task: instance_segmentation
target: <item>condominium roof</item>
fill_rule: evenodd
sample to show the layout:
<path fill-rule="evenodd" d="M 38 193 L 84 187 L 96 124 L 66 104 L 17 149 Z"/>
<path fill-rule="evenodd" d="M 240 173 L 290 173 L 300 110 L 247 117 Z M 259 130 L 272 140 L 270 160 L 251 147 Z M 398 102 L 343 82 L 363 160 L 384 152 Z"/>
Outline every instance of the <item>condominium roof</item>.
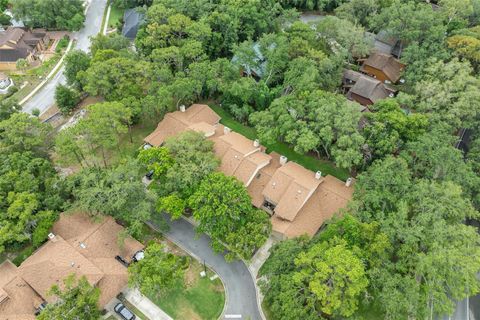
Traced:
<path fill-rule="evenodd" d="M 90 261 L 76 250 L 60 236 L 56 236 L 50 241 L 49 241 L 23 262 L 19 268 L 19 274 L 39 295 L 49 302 L 54 302 L 55 297 L 47 294 L 53 285 L 61 285 L 63 280 L 74 272 L 78 277 L 85 276 L 89 283 L 94 287 L 98 283 L 103 276 L 103 272 Z"/>
<path fill-rule="evenodd" d="M 397 82 L 400 78 L 402 70 L 403 70 L 404 66 L 401 62 L 394 58 L 392 55 L 378 52 L 373 52 L 364 63 L 361 70 L 363 71 L 365 66 L 371 67 L 375 69 L 381 70 L 393 83 Z"/>
<path fill-rule="evenodd" d="M 70 215 L 62 214 L 60 218 L 54 225 L 52 229 L 53 236 L 42 246 L 29 257 L 17 268 L 8 261 L 0 265 L 0 320 L 4 315 L 8 319 L 34 319 L 33 313 L 42 301 L 54 302 L 55 297 L 47 294 L 53 285 L 63 286 L 63 279 L 73 273 L 78 277 L 84 276 L 90 284 L 100 289 L 99 305 L 103 307 L 125 287 L 128 279 L 127 268 L 114 258 L 118 255 L 129 261 L 137 251 L 143 248 L 142 244 L 130 237 L 125 238 L 123 245 L 119 245 L 119 234 L 123 229 L 112 217 L 106 217 L 96 222 L 83 213 L 77 213 Z"/>
<path fill-rule="evenodd" d="M 229 132 L 221 136 L 213 138 L 215 154 L 221 159 L 220 171 L 227 175 L 233 175 L 247 186 L 249 185 L 256 173 L 270 162 L 271 157 L 262 151 L 260 145 L 255 145 L 255 142 L 235 132 Z"/>
<path fill-rule="evenodd" d="M 286 164 L 278 168 L 263 191 L 262 193 L 267 200 L 275 204 L 275 214 L 280 217 L 289 221 L 293 221 L 303 206 L 312 195 L 323 180 L 317 179 L 312 171 L 308 170 L 294 162 L 287 162 Z"/>
<path fill-rule="evenodd" d="M 220 171 L 227 175 L 234 176 L 245 185 L 252 200 L 252 205 L 258 208 L 263 208 L 273 214 L 272 221 L 274 231 L 281 233 L 286 237 L 290 237 L 303 234 L 314 235 L 325 221 L 341 208 L 345 207 L 353 192 L 352 188 L 346 187 L 344 183 L 336 178 L 330 176 L 324 177 L 317 176 L 315 172 L 309 170 L 294 162 L 288 162 L 283 158 L 281 163 L 281 156 L 274 152 L 266 155 L 265 148 L 256 141 L 251 140 L 238 133 L 234 132 L 220 124 L 215 126 L 215 133 L 208 138 L 214 142 L 214 152 L 221 160 Z M 153 133 L 162 134 L 162 122 L 166 121 L 168 114 Z M 203 110 L 205 114 L 214 114 L 213 120 L 218 122 L 219 118 L 210 108 L 210 112 Z M 189 124 L 182 127 L 177 126 L 178 133 L 189 129 Z M 267 200 L 273 205 L 274 209 L 264 206 Z M 186 117 L 178 112 L 174 112 L 175 116 Z M 175 119 L 180 123 L 184 123 L 183 119 Z M 148 137 L 144 140 L 148 142 Z"/>
<path fill-rule="evenodd" d="M 361 97 L 368 99 L 374 103 L 382 99 L 388 98 L 390 93 L 382 82 L 369 76 L 361 75 L 357 80 L 354 86 L 350 89 L 349 94 L 353 93 Z"/>
<path fill-rule="evenodd" d="M 143 140 L 153 146 L 160 146 L 168 138 L 176 135 L 186 130 L 190 127 L 191 130 L 198 131 L 208 130 L 204 133 L 210 133 L 212 128 L 205 125 L 213 126 L 219 123 L 220 118 L 213 110 L 206 105 L 200 104 L 194 104 L 182 112 L 181 110 L 166 114 L 163 120 L 158 125 L 154 132 L 153 132 Z"/>
<path fill-rule="evenodd" d="M 332 176 L 325 176 L 322 182 L 292 221 L 286 220 L 275 214 L 271 219 L 273 231 L 283 234 L 285 237 L 290 238 L 306 234 L 312 236 L 316 234 L 320 227 L 342 209 L 346 207 L 353 194 L 353 188 L 345 186 L 344 182 Z"/>

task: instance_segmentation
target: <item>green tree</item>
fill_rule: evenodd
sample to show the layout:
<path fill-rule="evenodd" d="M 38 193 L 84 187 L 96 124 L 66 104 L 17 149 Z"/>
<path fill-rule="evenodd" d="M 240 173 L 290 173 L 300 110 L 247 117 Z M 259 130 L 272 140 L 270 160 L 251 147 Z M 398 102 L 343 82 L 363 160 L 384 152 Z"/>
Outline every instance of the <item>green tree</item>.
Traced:
<path fill-rule="evenodd" d="M 66 79 L 68 85 L 73 86 L 77 89 L 82 90 L 82 85 L 79 80 L 78 75 L 80 71 L 84 71 L 88 69 L 90 65 L 91 60 L 90 56 L 86 53 L 80 50 L 73 50 L 66 55 L 65 60 L 65 68 L 64 72 Z"/>
<path fill-rule="evenodd" d="M 164 293 L 169 289 L 180 283 L 183 279 L 186 259 L 165 251 L 165 249 L 163 245 L 156 243 L 151 243 L 145 250 L 145 258 L 137 262 L 130 265 L 128 269 L 129 277 L 129 286 L 138 288 L 144 293 L 148 295 L 156 295 Z"/>
<path fill-rule="evenodd" d="M 362 27 L 354 24 L 347 20 L 340 19 L 334 16 L 328 16 L 316 23 L 316 29 L 329 43 L 333 43 L 332 50 L 338 50 L 338 45 L 348 57 L 351 62 L 355 58 L 361 58 L 367 56 L 371 52 L 373 45 L 372 41 L 365 37 L 365 29 Z"/>
<path fill-rule="evenodd" d="M 194 191 L 203 178 L 216 169 L 219 163 L 213 152 L 213 142 L 204 138 L 203 134 L 192 131 L 186 131 L 174 137 L 167 139 L 163 147 L 153 151 L 141 151 L 139 156 L 142 163 L 155 172 L 154 189 L 158 192 L 160 196 L 165 196 L 177 191 L 183 199 L 187 199 Z"/>
<path fill-rule="evenodd" d="M 480 80 L 472 74 L 473 71 L 468 62 L 462 62 L 455 58 L 448 62 L 438 61 L 434 61 L 426 68 L 422 80 L 414 85 L 412 96 L 399 95 L 399 99 L 403 99 L 413 109 L 417 111 L 429 114 L 433 122 L 438 123 L 444 123 L 450 126 L 452 130 L 462 127 L 473 128 L 480 113 Z"/>
<path fill-rule="evenodd" d="M 15 113 L 6 120 L 0 122 L 0 152 L 11 152 L 16 151 L 20 152 L 27 151 L 32 151 L 38 154 L 45 155 L 49 148 L 48 137 L 51 130 L 51 126 L 43 123 L 37 118 L 24 113 Z"/>
<path fill-rule="evenodd" d="M 58 85 L 55 90 L 55 99 L 58 107 L 63 114 L 69 114 L 77 105 L 80 101 L 80 94 L 76 90 L 63 85 Z"/>
<path fill-rule="evenodd" d="M 358 125 L 360 118 L 360 113 L 357 107 L 341 96 L 319 90 L 312 92 L 285 96 L 275 100 L 267 110 L 255 113 L 250 116 L 250 120 L 255 126 L 261 140 L 267 143 L 275 143 L 279 138 L 294 146 L 295 151 L 302 153 L 313 151 L 335 160 L 338 166 L 351 169 L 362 162 L 362 156 L 360 149 L 363 144 L 364 140 L 358 131 Z"/>
<path fill-rule="evenodd" d="M 94 63 L 82 74 L 81 79 L 85 92 L 94 96 L 99 95 L 110 101 L 115 101 L 130 97 L 141 98 L 146 94 L 150 83 L 149 74 L 149 64 L 143 61 L 137 61 L 127 58 L 120 57 L 103 61 L 99 61 Z"/>
<path fill-rule="evenodd" d="M 145 188 L 141 180 L 141 175 L 138 168 L 138 164 L 132 160 L 116 167 L 102 170 L 95 168 L 84 169 L 69 180 L 69 185 L 74 198 L 74 206 L 84 210 L 93 216 L 98 216 L 109 215 L 127 222 L 128 226 L 127 230 L 130 234 L 137 235 L 141 234 L 143 223 L 150 218 L 153 208 L 152 196 L 146 192 Z"/>
<path fill-rule="evenodd" d="M 108 35 L 104 35 L 100 33 L 94 37 L 92 37 L 91 42 L 90 50 L 93 57 L 95 57 L 98 51 L 107 50 L 119 51 L 124 50 L 130 47 L 130 41 L 121 34 L 117 33 L 112 33 Z"/>
<path fill-rule="evenodd" d="M 19 105 L 17 100 L 13 98 L 5 98 L 0 101 L 0 122 L 7 119 L 13 114 L 18 112 L 21 111 L 21 106 Z"/>
<path fill-rule="evenodd" d="M 91 286 L 87 279 L 83 277 L 76 279 L 75 274 L 70 274 L 64 281 L 62 289 L 58 285 L 54 285 L 50 291 L 50 295 L 57 297 L 56 303 L 49 303 L 45 309 L 40 314 L 36 319 L 43 320 L 58 320 L 65 319 L 68 314 L 68 319 L 74 319 L 97 320 L 101 315 L 100 311 L 98 308 L 98 302 L 100 294 L 100 289 Z"/>
<path fill-rule="evenodd" d="M 357 309 L 361 294 L 364 292 L 368 285 L 368 281 L 362 261 L 351 251 L 347 248 L 344 240 L 337 243 L 330 244 L 325 242 L 315 245 L 306 252 L 301 252 L 294 262 L 301 269 L 293 275 L 295 282 L 300 282 L 305 289 L 305 295 L 312 296 L 307 301 L 315 306 L 319 315 L 327 317 L 332 316 L 339 316 L 348 317 L 354 314 Z"/>
<path fill-rule="evenodd" d="M 193 211 L 194 218 L 200 223 L 196 230 L 199 232 L 205 232 L 211 235 L 213 239 L 212 244 L 213 248 L 217 251 L 224 251 L 222 240 L 233 253 L 226 256 L 227 259 L 233 260 L 236 254 L 245 259 L 249 259 L 253 254 L 268 238 L 271 228 L 268 217 L 265 212 L 252 208 L 251 199 L 245 187 L 236 178 L 226 176 L 222 173 L 210 173 L 199 185 L 196 190 L 188 200 L 188 205 Z"/>
<path fill-rule="evenodd" d="M 51 0 L 47 2 L 40 0 L 14 0 L 12 3 L 12 11 L 16 20 L 24 21 L 28 27 L 38 27 L 50 29 L 56 29 L 72 31 L 76 31 L 82 28 L 85 19 L 83 3 L 81 0 L 71 0 L 67 1 L 63 0 Z"/>
<path fill-rule="evenodd" d="M 406 114 L 400 107 L 397 101 L 390 99 L 386 99 L 378 102 L 370 107 L 373 112 L 366 115 L 367 122 L 363 130 L 363 134 L 369 149 L 369 156 L 374 159 L 381 158 L 387 155 L 396 153 L 403 148 L 404 144 L 410 141 L 414 141 L 427 130 L 428 123 L 428 119 L 425 115 L 417 113 Z"/>
<path fill-rule="evenodd" d="M 365 27 L 369 27 L 369 18 L 374 16 L 381 10 L 381 5 L 379 1 L 375 0 L 352 0 L 344 3 L 338 7 L 335 11 L 336 14 L 339 18 L 351 21 L 353 23 L 358 23 Z"/>

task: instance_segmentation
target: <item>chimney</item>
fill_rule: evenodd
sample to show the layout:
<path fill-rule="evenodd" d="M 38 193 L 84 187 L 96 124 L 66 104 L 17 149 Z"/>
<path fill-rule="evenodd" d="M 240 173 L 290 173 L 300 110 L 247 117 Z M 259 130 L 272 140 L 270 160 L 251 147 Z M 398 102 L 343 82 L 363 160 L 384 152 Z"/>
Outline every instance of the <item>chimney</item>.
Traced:
<path fill-rule="evenodd" d="M 280 163 L 281 165 L 285 165 L 287 163 L 288 159 L 288 158 L 282 155 L 281 157 L 280 155 Z"/>
<path fill-rule="evenodd" d="M 259 147 L 260 145 L 260 143 L 258 139 L 255 139 L 253 143 L 254 147 Z"/>
<path fill-rule="evenodd" d="M 183 112 L 187 111 L 186 110 L 186 109 L 185 105 L 181 105 L 180 107 L 180 111 Z"/>
<path fill-rule="evenodd" d="M 57 241 L 57 237 L 56 239 L 55 234 L 51 233 L 49 233 L 48 236 L 49 240 L 53 242 L 56 242 Z"/>
<path fill-rule="evenodd" d="M 317 180 L 321 180 L 319 179 L 323 176 L 322 175 L 321 171 L 317 171 L 315 174 L 315 177 Z"/>
<path fill-rule="evenodd" d="M 346 181 L 345 185 L 346 187 L 350 187 L 352 185 L 353 181 L 353 180 L 352 178 L 348 178 Z"/>
<path fill-rule="evenodd" d="M 224 134 L 227 134 L 231 132 L 231 129 L 229 127 L 225 126 L 224 129 Z"/>

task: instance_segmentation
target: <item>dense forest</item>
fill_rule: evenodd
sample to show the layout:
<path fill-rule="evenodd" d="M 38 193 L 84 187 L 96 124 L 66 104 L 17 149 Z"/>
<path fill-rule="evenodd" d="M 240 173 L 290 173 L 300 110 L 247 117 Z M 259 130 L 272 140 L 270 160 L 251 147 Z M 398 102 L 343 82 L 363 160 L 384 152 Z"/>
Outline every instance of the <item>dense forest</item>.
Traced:
<path fill-rule="evenodd" d="M 128 40 L 118 33 L 93 37 L 90 54 L 75 50 L 67 55 L 65 67 L 67 84 L 56 89 L 57 102 L 63 114 L 70 114 L 82 95 L 100 96 L 106 101 L 88 107 L 88 114 L 76 125 L 56 133 L 36 119 L 19 112 L 17 104 L 0 105 L 0 253 L 31 241 L 37 247 L 60 211 L 76 206 L 94 215 L 109 214 L 127 223 L 130 234 L 140 234 L 142 222 L 166 210 L 176 217 L 189 209 L 200 223 L 200 231 L 210 233 L 219 252 L 225 243 L 234 255 L 247 258 L 264 243 L 271 229 L 265 215 L 252 208 L 246 192 L 236 180 L 214 172 L 218 165 L 209 142 L 191 133 L 169 141 L 161 148 L 138 152 L 138 157 L 115 161 L 107 155 L 115 152 L 137 123 L 157 123 L 166 113 L 198 101 L 218 105 L 240 123 L 255 130 L 262 143 L 284 142 L 298 153 L 329 161 L 356 178 L 354 198 L 343 214 L 332 221 L 314 238 L 296 238 L 276 244 L 261 271 L 265 307 L 271 312 L 271 319 L 423 319 L 452 312 L 456 301 L 480 292 L 477 274 L 480 270 L 480 237 L 472 223 L 480 217 L 480 2 L 473 0 L 439 0 L 436 4 L 421 0 L 317 0 L 306 1 L 242 0 L 176 0 L 132 1 L 118 0 L 120 7 L 142 6 L 146 18 L 135 40 L 135 51 Z M 370 35 L 382 32 L 400 43 L 402 63 L 406 65 L 396 97 L 381 100 L 368 107 L 371 112 L 363 113 L 358 104 L 347 99 L 342 90 L 343 69 L 357 70 L 375 46 Z M 55 165 L 76 162 L 80 172 L 67 178 L 58 176 L 50 155 L 55 154 Z M 301 22 L 301 12 L 309 9 L 326 16 L 309 24 Z M 152 169 L 156 179 L 147 193 L 138 177 Z"/>

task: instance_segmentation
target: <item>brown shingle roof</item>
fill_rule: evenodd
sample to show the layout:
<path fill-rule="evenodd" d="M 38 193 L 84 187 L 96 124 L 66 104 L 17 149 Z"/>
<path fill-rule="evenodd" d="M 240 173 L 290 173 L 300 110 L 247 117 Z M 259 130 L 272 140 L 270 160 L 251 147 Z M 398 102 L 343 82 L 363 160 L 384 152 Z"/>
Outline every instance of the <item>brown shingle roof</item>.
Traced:
<path fill-rule="evenodd" d="M 308 170 L 294 162 L 288 162 L 277 170 L 267 185 L 263 192 L 264 197 L 276 205 L 275 210 L 275 214 L 282 218 L 290 221 L 294 220 L 300 210 L 306 202 L 312 195 L 322 181 L 321 179 L 316 179 L 315 175 L 312 171 Z"/>
<path fill-rule="evenodd" d="M 261 146 L 255 146 L 253 141 L 235 132 L 230 132 L 221 136 L 212 138 L 214 142 L 214 153 L 222 160 L 218 171 L 220 171 L 227 175 L 233 175 L 247 186 L 249 185 L 259 170 L 269 164 L 271 157 L 263 152 Z"/>
<path fill-rule="evenodd" d="M 228 175 L 232 175 L 244 183 L 255 207 L 261 208 L 265 200 L 273 202 L 276 206 L 272 222 L 274 230 L 283 234 L 287 237 L 304 234 L 312 235 L 316 233 L 325 220 L 329 219 L 339 208 L 343 208 L 350 199 L 353 188 L 346 188 L 341 180 L 328 176 L 320 179 L 315 179 L 315 173 L 293 162 L 288 162 L 283 166 L 279 165 L 280 155 L 273 153 L 266 155 L 262 146 L 255 147 L 254 142 L 235 132 L 229 132 L 225 133 L 223 125 L 219 124 L 215 126 L 215 134 L 208 139 L 214 141 L 214 153 L 222 160 L 219 170 Z M 161 135 L 161 124 L 168 118 L 167 114 L 165 118 L 154 131 Z M 173 112 L 174 116 L 185 117 L 178 112 Z M 176 121 L 183 123 L 185 118 L 180 118 Z M 212 114 L 204 109 L 205 114 Z M 219 120 L 216 115 L 213 120 Z M 187 130 L 187 127 L 177 131 Z M 191 123 L 187 116 L 187 123 Z"/>
<path fill-rule="evenodd" d="M 19 268 L 20 275 L 41 297 L 50 302 L 54 301 L 54 297 L 47 295 L 53 285 L 62 285 L 62 280 L 66 278 L 69 274 L 75 273 L 78 277 L 85 276 L 90 284 L 94 286 L 98 283 L 103 276 L 103 272 L 84 256 L 77 251 L 60 236 L 56 236 L 53 241 L 49 241 L 23 262 Z"/>
<path fill-rule="evenodd" d="M 0 56 L 0 61 L 9 62 L 14 62 L 22 58 L 27 58 L 34 50 L 38 43 L 42 41 L 46 35 L 45 30 L 41 29 L 29 30 L 24 28 L 14 27 L 9 27 L 0 33 Z"/>
<path fill-rule="evenodd" d="M 368 76 L 362 75 L 358 79 L 354 86 L 350 89 L 349 93 L 352 93 L 370 100 L 374 103 L 382 99 L 389 97 L 390 92 L 386 89 L 383 83 L 378 80 Z"/>
<path fill-rule="evenodd" d="M 353 187 L 346 187 L 344 183 L 336 178 L 331 176 L 325 176 L 323 181 L 313 194 L 308 200 L 292 222 L 281 218 L 275 214 L 272 218 L 272 229 L 276 232 L 283 234 L 288 238 L 299 236 L 305 234 L 313 236 L 323 224 L 326 221 L 332 218 L 335 213 L 346 207 L 353 194 Z"/>
<path fill-rule="evenodd" d="M 391 82 L 396 83 L 400 78 L 401 73 L 404 67 L 402 63 L 396 59 L 391 55 L 383 53 L 377 52 L 373 52 L 364 63 L 362 67 L 365 66 L 369 66 L 376 69 L 380 70 L 389 78 Z"/>
<path fill-rule="evenodd" d="M 7 260 L 0 265 L 0 291 L 4 298 L 0 300 L 0 319 L 17 320 L 26 320 L 35 319 L 34 313 L 41 302 L 43 301 L 27 283 L 20 277 L 18 275 L 17 267 Z"/>
<path fill-rule="evenodd" d="M 99 304 L 101 308 L 120 292 L 127 284 L 128 270 L 114 258 L 118 254 L 129 262 L 134 253 L 143 248 L 142 244 L 130 237 L 126 238 L 123 246 L 118 245 L 118 234 L 124 229 L 115 222 L 113 218 L 107 217 L 97 222 L 92 221 L 87 215 L 80 213 L 70 215 L 62 214 L 60 218 L 53 226 L 54 237 L 36 251 L 17 268 L 9 262 L 0 265 L 0 289 L 8 295 L 8 299 L 0 304 L 0 319 L 5 319 L 4 315 L 8 315 L 8 319 L 34 319 L 33 315 L 37 306 L 44 299 L 51 302 L 53 298 L 46 294 L 54 284 L 63 285 L 62 280 L 73 272 L 78 276 L 85 276 L 90 283 L 97 286 L 100 290 Z M 9 285 L 13 280 L 15 285 Z"/>
<path fill-rule="evenodd" d="M 154 132 L 153 132 L 143 140 L 153 146 L 160 146 L 168 138 L 176 135 L 184 131 L 189 127 L 195 131 L 202 131 L 207 130 L 206 135 L 210 135 L 212 127 L 218 124 L 220 118 L 211 108 L 206 105 L 200 104 L 194 104 L 184 111 L 186 112 L 177 111 L 166 114 L 163 120 L 158 125 Z"/>

